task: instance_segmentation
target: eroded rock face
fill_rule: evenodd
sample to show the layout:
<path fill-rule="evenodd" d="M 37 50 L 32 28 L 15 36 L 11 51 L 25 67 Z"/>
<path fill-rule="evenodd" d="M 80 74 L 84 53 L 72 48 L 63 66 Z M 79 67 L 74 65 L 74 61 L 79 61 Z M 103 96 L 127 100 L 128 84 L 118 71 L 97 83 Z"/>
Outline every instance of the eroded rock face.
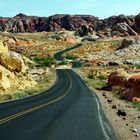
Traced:
<path fill-rule="evenodd" d="M 89 27 L 89 32 L 95 31 L 98 35 L 102 37 L 107 36 L 105 37 L 116 36 L 125 36 L 132 35 L 136 36 L 138 32 L 139 34 L 140 32 L 140 14 L 136 16 L 127 16 L 121 15 L 117 16 L 113 16 L 106 19 L 99 20 L 98 17 L 86 15 L 66 15 L 61 14 L 55 15 L 48 17 L 44 17 L 28 16 L 20 13 L 16 16 L 12 18 L 8 18 L 0 17 L 0 31 L 15 32 L 32 32 L 51 31 L 56 31 L 64 29 L 67 30 L 73 31 L 77 30 L 83 25 L 85 25 Z M 83 31 L 82 33 L 81 31 L 80 36 L 82 35 L 83 37 Z M 85 31 L 84 34 L 85 36 Z"/>
<path fill-rule="evenodd" d="M 1 18 L 0 23 L 0 29 L 1 31 L 16 32 L 31 32 L 52 31 L 56 31 L 64 29 L 69 30 L 75 30 L 77 29 L 83 24 L 89 25 L 90 23 L 90 28 L 95 28 L 96 21 L 98 21 L 98 18 L 93 16 L 83 16 L 61 15 L 56 15 L 48 17 L 41 17 L 31 16 L 27 16 L 23 14 L 18 14 L 18 15 L 12 18 Z"/>
<path fill-rule="evenodd" d="M 20 72 L 23 70 L 24 63 L 21 56 L 19 56 L 21 55 L 15 52 L 9 51 L 8 48 L 4 42 L 0 42 L 0 64 L 6 68 L 11 71 L 15 71 Z"/>
<path fill-rule="evenodd" d="M 15 45 L 17 40 L 15 39 L 17 38 L 10 38 L 0 37 L 0 92 L 4 94 L 4 93 L 9 92 L 20 90 L 24 89 L 28 87 L 31 87 L 37 84 L 31 77 L 32 76 L 28 75 L 26 71 L 25 71 L 28 67 L 29 66 L 25 66 L 22 58 L 21 55 L 13 51 L 11 51 L 8 49 L 8 45 Z M 25 64 L 26 62 L 24 58 Z"/>

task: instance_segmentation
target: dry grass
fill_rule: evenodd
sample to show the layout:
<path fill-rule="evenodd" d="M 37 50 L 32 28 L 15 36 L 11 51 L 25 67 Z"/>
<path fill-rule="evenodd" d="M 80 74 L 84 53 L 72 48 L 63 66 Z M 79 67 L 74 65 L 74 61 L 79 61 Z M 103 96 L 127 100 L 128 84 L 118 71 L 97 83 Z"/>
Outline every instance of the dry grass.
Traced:
<path fill-rule="evenodd" d="M 7 37 L 14 37 L 18 40 L 19 44 L 13 46 L 9 46 L 11 50 L 18 52 L 24 55 L 29 58 L 34 57 L 43 57 L 52 56 L 57 52 L 59 51 L 70 47 L 74 45 L 65 41 L 58 41 L 52 40 L 54 41 L 48 41 L 47 36 L 51 34 L 51 32 L 41 32 L 39 33 L 17 33 L 13 34 L 7 33 L 0 33 L 0 35 Z"/>
<path fill-rule="evenodd" d="M 113 51 L 115 50 L 120 46 L 121 42 L 120 40 L 113 40 L 109 41 L 103 40 L 99 40 L 101 41 L 91 42 L 83 42 L 81 46 L 83 47 L 81 47 L 71 51 L 70 53 L 80 57 L 89 57 L 90 53 L 92 56 L 92 52 L 107 51 Z"/>
<path fill-rule="evenodd" d="M 26 90 L 21 90 L 13 92 L 2 94 L 0 94 L 0 102 L 9 100 L 18 99 L 29 96 L 37 94 L 45 90 L 46 90 L 52 86 L 56 79 L 56 75 L 54 70 L 50 70 L 50 72 L 48 73 L 44 73 L 46 74 L 42 75 L 42 79 L 43 80 L 39 81 L 37 85 L 33 87 L 25 89 Z"/>

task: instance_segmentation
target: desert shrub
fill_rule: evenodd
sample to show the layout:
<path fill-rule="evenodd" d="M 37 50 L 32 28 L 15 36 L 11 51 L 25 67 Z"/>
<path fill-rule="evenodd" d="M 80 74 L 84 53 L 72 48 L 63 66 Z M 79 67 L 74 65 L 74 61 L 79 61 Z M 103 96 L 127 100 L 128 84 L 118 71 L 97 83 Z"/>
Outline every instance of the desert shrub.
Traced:
<path fill-rule="evenodd" d="M 140 111 L 140 103 L 138 102 L 131 102 L 131 105 L 136 108 Z"/>
<path fill-rule="evenodd" d="M 94 79 L 94 78 L 93 74 L 89 74 L 86 76 L 90 79 Z"/>
<path fill-rule="evenodd" d="M 6 94 L 4 95 L 0 95 L 0 101 L 11 100 L 12 99 L 12 95 L 10 94 Z"/>
<path fill-rule="evenodd" d="M 53 58 L 52 57 L 44 58 L 35 57 L 33 60 L 37 63 L 37 67 L 51 67 L 51 65 L 55 63 Z"/>
<path fill-rule="evenodd" d="M 65 57 L 66 59 L 73 60 L 77 59 L 78 58 L 74 55 L 67 53 Z"/>
<path fill-rule="evenodd" d="M 135 68 L 140 69 L 140 65 L 133 65 L 133 67 L 137 67 Z"/>
<path fill-rule="evenodd" d="M 59 62 L 58 65 L 65 65 L 69 64 L 65 61 L 61 61 L 63 62 Z"/>
<path fill-rule="evenodd" d="M 20 91 L 13 94 L 13 99 L 17 99 L 25 97 L 29 95 L 28 93 L 23 91 Z"/>
<path fill-rule="evenodd" d="M 107 78 L 107 77 L 103 75 L 99 75 L 98 78 L 101 80 L 106 80 Z"/>
<path fill-rule="evenodd" d="M 122 90 L 122 87 L 120 86 L 114 86 L 113 89 L 113 91 L 112 91 L 114 95 L 119 96 Z"/>

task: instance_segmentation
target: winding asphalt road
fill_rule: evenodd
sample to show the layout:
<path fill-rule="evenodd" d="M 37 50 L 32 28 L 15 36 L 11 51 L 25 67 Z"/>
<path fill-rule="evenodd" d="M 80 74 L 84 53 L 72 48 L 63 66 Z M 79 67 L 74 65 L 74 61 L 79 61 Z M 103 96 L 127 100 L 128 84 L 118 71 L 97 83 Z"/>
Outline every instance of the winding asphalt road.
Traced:
<path fill-rule="evenodd" d="M 67 69 L 58 69 L 57 72 L 58 78 L 54 86 L 41 94 L 23 99 L 0 104 L 0 140 L 115 140 L 114 132 L 113 132 L 111 127 L 102 110 L 95 94 L 88 88 L 84 82 L 73 70 Z"/>
<path fill-rule="evenodd" d="M 54 55 L 54 58 L 58 61 L 63 61 L 63 59 L 62 55 L 67 52 L 75 49 L 81 47 L 81 44 L 78 44 L 70 48 L 68 48 L 59 52 Z M 82 66 L 82 63 L 79 61 L 76 60 L 71 62 L 72 66 L 72 68 L 78 68 Z"/>

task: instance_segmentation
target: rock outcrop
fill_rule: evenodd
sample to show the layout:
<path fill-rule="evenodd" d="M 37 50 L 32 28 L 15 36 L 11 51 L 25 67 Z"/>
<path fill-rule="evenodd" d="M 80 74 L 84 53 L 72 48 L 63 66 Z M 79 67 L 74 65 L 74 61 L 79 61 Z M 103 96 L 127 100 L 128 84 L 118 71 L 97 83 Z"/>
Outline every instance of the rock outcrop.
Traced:
<path fill-rule="evenodd" d="M 15 71 L 20 72 L 23 70 L 24 64 L 24 63 L 21 56 L 19 56 L 21 55 L 15 52 L 9 51 L 7 45 L 2 42 L 0 42 L 0 64 L 6 68 L 11 71 Z"/>
<path fill-rule="evenodd" d="M 115 71 L 110 74 L 108 80 L 108 85 L 109 87 L 116 86 L 123 86 L 127 85 L 128 78 L 131 76 L 128 74 L 123 70 L 117 70 L 119 71 Z"/>
<path fill-rule="evenodd" d="M 112 31 L 117 31 L 123 34 L 124 36 L 127 35 L 137 36 L 137 33 L 126 23 L 117 23 L 112 29 Z"/>
<path fill-rule="evenodd" d="M 23 60 L 21 55 L 15 52 L 9 50 L 8 48 L 8 44 L 11 43 L 16 43 L 11 39 L 6 41 L 6 38 L 0 38 L 0 93 L 2 92 L 4 95 L 4 92 L 8 92 L 10 89 L 10 93 L 11 92 L 15 90 L 20 89 L 18 90 L 24 89 L 28 87 L 34 86 L 36 83 L 26 72 L 26 68 Z"/>
<path fill-rule="evenodd" d="M 124 38 L 124 39 L 121 44 L 120 47 L 119 47 L 114 51 L 110 51 L 106 50 L 108 51 L 93 52 L 93 59 L 100 59 L 98 60 L 102 59 L 108 63 L 108 65 L 121 65 L 125 64 L 134 65 L 140 65 L 140 59 L 139 61 L 140 55 L 140 40 L 137 38 Z"/>
<path fill-rule="evenodd" d="M 140 33 L 140 13 L 136 16 L 126 16 L 122 15 L 109 17 L 110 18 L 100 20 L 98 17 L 86 15 L 68 15 L 62 14 L 54 15 L 49 17 L 45 17 L 29 16 L 23 14 L 19 14 L 12 18 L 10 18 L 0 17 L 0 31 L 13 32 L 13 33 L 22 32 L 20 33 L 29 32 L 33 32 L 52 31 L 56 31 L 64 29 L 67 30 L 74 31 L 78 30 L 77 35 L 82 36 L 87 35 L 88 32 L 92 33 L 94 30 L 99 37 L 119 36 L 124 36 L 133 35 L 135 36 Z M 84 28 L 82 27 L 88 27 L 88 29 Z"/>
<path fill-rule="evenodd" d="M 139 93 L 140 89 L 140 75 L 130 75 L 124 71 L 120 70 L 122 71 L 118 71 L 112 72 L 109 76 L 108 81 L 108 85 L 109 87 L 118 86 L 122 87 L 122 91 L 120 92 L 120 96 L 129 100 L 130 101 L 136 101 L 140 102 L 140 91 Z"/>

